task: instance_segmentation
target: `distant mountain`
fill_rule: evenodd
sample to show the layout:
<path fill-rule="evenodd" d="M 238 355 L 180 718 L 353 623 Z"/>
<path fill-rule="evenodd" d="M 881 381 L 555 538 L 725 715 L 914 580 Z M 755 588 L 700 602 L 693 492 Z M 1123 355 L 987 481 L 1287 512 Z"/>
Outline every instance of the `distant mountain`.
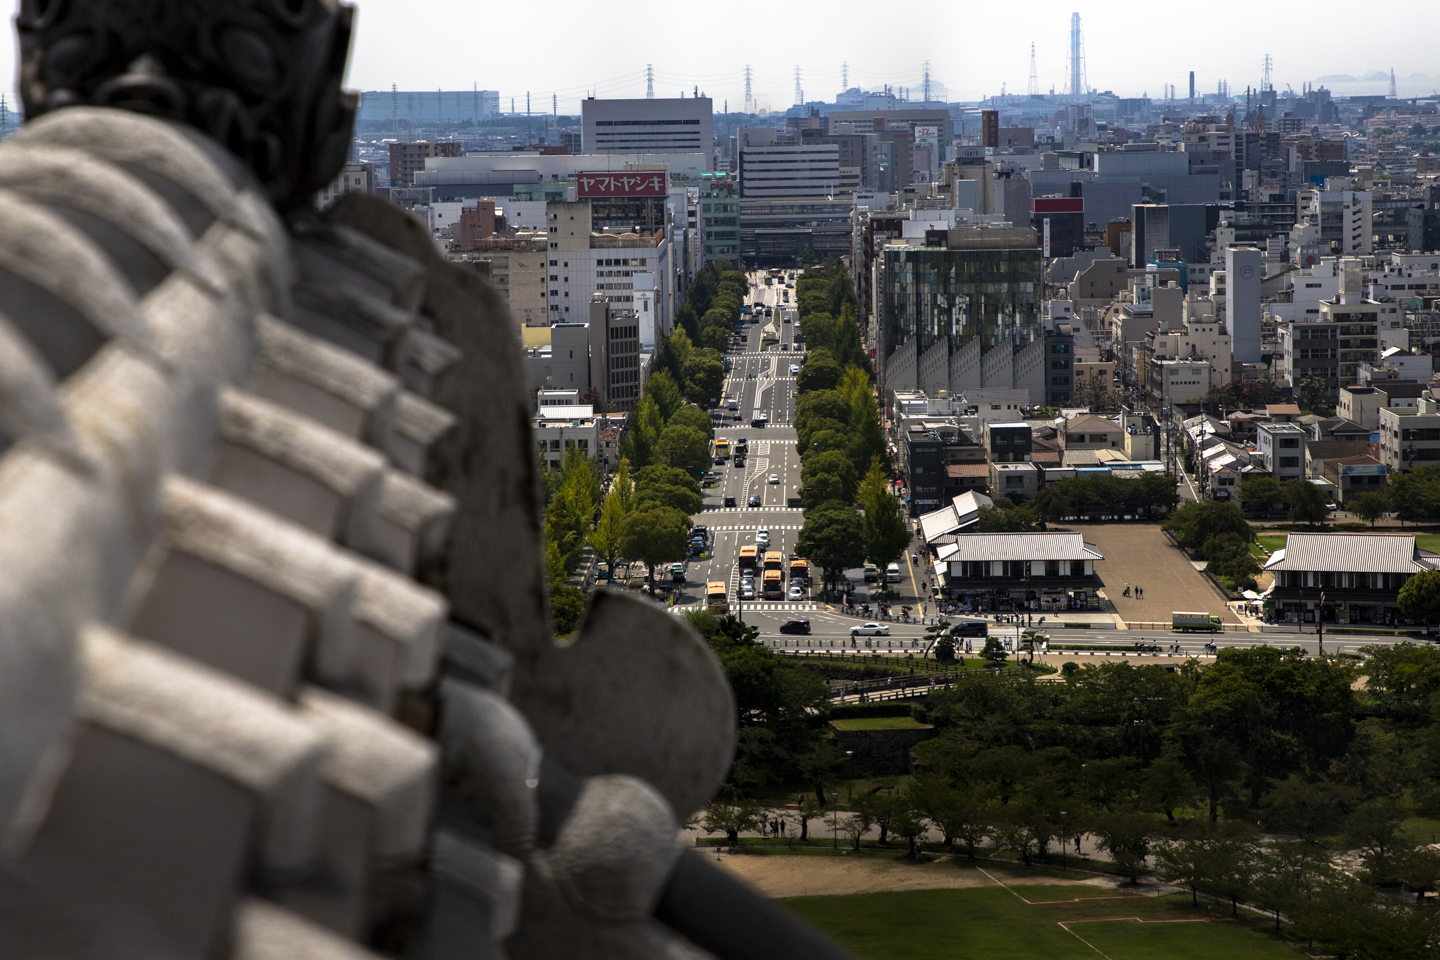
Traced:
<path fill-rule="evenodd" d="M 1371 71 L 1360 78 L 1365 81 L 1389 81 L 1390 75 L 1388 71 Z"/>

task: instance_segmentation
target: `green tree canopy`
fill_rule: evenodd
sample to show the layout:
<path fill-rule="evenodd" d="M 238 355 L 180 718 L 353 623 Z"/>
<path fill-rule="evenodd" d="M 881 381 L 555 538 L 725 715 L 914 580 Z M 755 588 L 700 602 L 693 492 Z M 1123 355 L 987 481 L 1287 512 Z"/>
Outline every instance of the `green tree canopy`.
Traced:
<path fill-rule="evenodd" d="M 723 364 L 719 358 L 708 352 L 694 355 L 687 360 L 683 369 L 684 396 L 693 404 L 708 408 L 723 400 L 725 375 Z"/>
<path fill-rule="evenodd" d="M 1317 485 L 1305 480 L 1290 480 L 1281 485 L 1282 496 L 1291 507 L 1289 519 L 1294 522 L 1303 522 L 1313 526 L 1324 522 L 1329 516 L 1326 494 Z"/>
<path fill-rule="evenodd" d="M 862 565 L 865 558 L 865 546 L 861 516 L 844 502 L 832 501 L 807 510 L 805 521 L 797 539 L 797 551 L 823 570 L 827 586 L 832 589 L 836 580 L 844 570 Z"/>
<path fill-rule="evenodd" d="M 677 509 L 641 503 L 627 518 L 624 535 L 621 542 L 623 554 L 632 559 L 637 559 L 645 564 L 653 582 L 655 567 L 660 564 L 684 560 L 691 523 L 689 516 Z"/>
<path fill-rule="evenodd" d="M 1440 519 L 1440 464 L 1430 464 L 1393 475 L 1389 479 L 1388 496 L 1397 517 L 1403 521 L 1416 521 Z"/>
<path fill-rule="evenodd" d="M 707 435 L 691 427 L 680 425 L 669 425 L 662 432 L 655 451 L 660 460 L 670 467 L 684 470 L 694 478 L 701 476 L 710 466 L 710 449 Z"/>
<path fill-rule="evenodd" d="M 797 392 L 801 394 L 816 390 L 833 390 L 839 385 L 842 375 L 842 369 L 828 349 L 811 349 L 802 365 L 797 381 Z M 848 404 L 846 412 L 848 421 Z"/>
<path fill-rule="evenodd" d="M 697 406 L 693 404 L 686 404 L 676 411 L 668 423 L 667 427 L 681 426 L 691 428 L 704 435 L 708 441 L 713 436 L 713 426 L 710 416 Z"/>
<path fill-rule="evenodd" d="M 863 510 L 863 525 L 866 553 L 869 560 L 882 568 L 903 556 L 910 543 L 911 535 L 898 500 L 890 493 L 888 479 L 876 456 L 860 486 L 858 497 Z"/>
<path fill-rule="evenodd" d="M 854 503 L 858 484 L 854 469 L 847 455 L 838 451 L 808 453 L 802 461 L 802 487 L 819 489 L 823 485 L 827 491 L 837 491 L 839 495 L 814 501 L 817 505 L 825 500 L 836 499 L 848 504 Z"/>
<path fill-rule="evenodd" d="M 1263 514 L 1267 514 L 1281 502 L 1279 483 L 1271 476 L 1252 476 L 1243 478 L 1240 483 L 1240 501 L 1245 510 Z"/>
<path fill-rule="evenodd" d="M 684 398 L 675 380 L 667 370 L 657 370 L 646 379 L 643 390 L 644 396 L 654 399 L 661 418 L 666 425 L 676 411 L 685 403 Z"/>
<path fill-rule="evenodd" d="M 1440 571 L 1423 570 L 1412 575 L 1400 589 L 1398 600 L 1401 611 L 1408 617 L 1426 622 L 1440 622 Z"/>
<path fill-rule="evenodd" d="M 1390 507 L 1389 499 L 1384 493 L 1376 492 L 1363 492 L 1354 496 L 1348 505 L 1350 510 L 1363 520 L 1370 523 L 1373 528 L 1378 520 L 1382 518 Z"/>

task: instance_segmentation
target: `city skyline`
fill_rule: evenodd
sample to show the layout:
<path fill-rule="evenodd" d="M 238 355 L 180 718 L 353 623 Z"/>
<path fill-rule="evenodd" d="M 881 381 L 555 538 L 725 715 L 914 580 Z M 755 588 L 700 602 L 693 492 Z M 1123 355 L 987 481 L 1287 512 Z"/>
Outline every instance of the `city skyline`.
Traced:
<path fill-rule="evenodd" d="M 1231 2 L 1211 6 L 1209 20 L 1137 21 L 1122 8 L 1039 0 L 1022 19 L 1009 12 L 941 7 L 902 45 L 886 44 L 883 52 L 869 40 L 870 9 L 852 1 L 831 5 L 821 20 L 807 7 L 741 1 L 724 20 L 707 19 L 703 27 L 684 27 L 671 6 L 645 0 L 629 5 L 623 21 L 577 9 L 573 29 L 548 32 L 532 43 L 523 38 L 534 14 L 517 8 L 479 8 L 453 0 L 367 0 L 360 4 L 348 86 L 356 90 L 492 89 L 500 92 L 502 111 L 523 110 L 527 91 L 534 113 L 578 113 L 580 100 L 591 93 L 603 98 L 645 97 L 648 65 L 653 65 L 655 97 L 691 96 L 698 89 L 735 113 L 743 107 L 746 65 L 751 66 L 756 105 L 780 112 L 795 104 L 796 66 L 806 100 L 833 101 L 847 72 L 850 86 L 870 90 L 887 85 L 911 101 L 923 99 L 923 63 L 931 64 L 932 90 L 955 102 L 1026 91 L 1033 42 L 1040 91 L 1066 92 L 1066 52 L 1071 12 L 1083 17 L 1088 81 L 1093 90 L 1161 99 L 1167 83 L 1186 96 L 1190 70 L 1196 71 L 1196 96 L 1214 94 L 1223 79 L 1233 96 L 1260 85 L 1265 54 L 1273 56 L 1276 89 L 1323 83 L 1338 95 L 1387 93 L 1392 68 L 1401 98 L 1440 92 L 1440 74 L 1420 46 L 1402 47 L 1356 41 L 1354 29 L 1339 29 L 1325 17 L 1295 17 L 1284 8 L 1256 9 Z M 1418 35 L 1440 28 L 1440 8 L 1420 0 L 1398 0 L 1386 7 L 1386 25 L 1410 23 Z M 15 78 L 15 49 L 0 49 L 0 74 Z M 623 62 L 606 52 L 626 50 Z M 810 37 L 792 47 L 783 41 Z M 477 53 L 474 37 L 486 38 Z"/>

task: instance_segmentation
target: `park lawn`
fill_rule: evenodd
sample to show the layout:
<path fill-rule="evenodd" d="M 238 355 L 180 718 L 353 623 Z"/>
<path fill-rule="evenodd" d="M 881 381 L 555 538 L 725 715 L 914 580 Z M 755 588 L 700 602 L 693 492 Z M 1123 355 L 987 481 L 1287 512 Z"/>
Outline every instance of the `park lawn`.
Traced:
<path fill-rule="evenodd" d="M 886 717 L 852 718 L 831 720 L 831 724 L 837 729 L 845 731 L 895 729 L 933 729 L 932 725 L 918 722 L 912 717 Z"/>
<path fill-rule="evenodd" d="M 1417 547 L 1424 550 L 1436 552 L 1440 552 L 1440 534 L 1430 533 L 1423 534 L 1415 534 L 1415 542 Z"/>
<path fill-rule="evenodd" d="M 782 902 L 866 960 L 949 960 L 956 957 L 983 957 L 987 960 L 1095 960 L 1097 951 L 1112 960 L 1236 960 L 1300 960 L 1297 951 L 1264 935 L 1256 926 L 1227 920 L 1221 911 L 1191 908 L 1186 897 L 1151 898 L 1090 886 L 1028 886 L 946 889 L 787 899 Z M 1060 923 L 1074 924 L 1074 934 Z"/>
<path fill-rule="evenodd" d="M 1257 538 L 1258 544 L 1270 554 L 1285 547 L 1286 539 L 1286 535 L 1259 535 Z"/>

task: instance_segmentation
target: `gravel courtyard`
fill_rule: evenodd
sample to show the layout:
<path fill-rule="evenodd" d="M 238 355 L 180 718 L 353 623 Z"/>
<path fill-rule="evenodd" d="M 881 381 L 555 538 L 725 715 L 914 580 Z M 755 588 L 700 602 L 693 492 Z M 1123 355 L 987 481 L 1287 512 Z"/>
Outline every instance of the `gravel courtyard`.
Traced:
<path fill-rule="evenodd" d="M 1065 527 L 1082 533 L 1086 541 L 1097 546 L 1105 559 L 1095 565 L 1105 593 L 1124 621 L 1168 621 L 1174 611 L 1205 611 L 1221 617 L 1224 622 L 1238 624 L 1243 621 L 1226 605 L 1225 597 L 1206 577 L 1194 568 L 1181 550 L 1173 545 L 1157 524 L 1118 523 L 1104 524 L 1075 523 Z M 1134 589 L 1137 585 L 1144 588 L 1144 599 L 1136 599 Z M 1122 595 L 1127 583 L 1133 590 L 1130 598 Z"/>

